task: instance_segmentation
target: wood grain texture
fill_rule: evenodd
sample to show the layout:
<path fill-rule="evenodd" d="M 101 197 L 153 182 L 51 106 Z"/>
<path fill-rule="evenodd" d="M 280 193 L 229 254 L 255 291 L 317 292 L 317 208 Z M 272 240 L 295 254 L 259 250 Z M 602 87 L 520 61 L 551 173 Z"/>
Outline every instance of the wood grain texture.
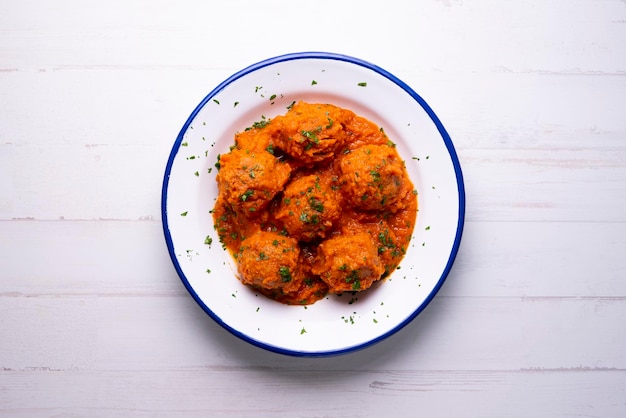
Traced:
<path fill-rule="evenodd" d="M 469 222 L 465 224 L 463 240 L 452 271 L 440 294 L 456 297 L 547 297 L 580 298 L 626 297 L 626 264 L 621 260 L 626 252 L 626 225 L 622 223 L 594 222 Z M 94 296 L 147 295 L 180 296 L 186 293 L 171 263 L 163 237 L 161 223 L 153 220 L 123 221 L 42 221 L 0 221 L 0 265 L 5 266 L 0 284 L 0 296 L 12 297 L 49 296 Z M 99 251 L 106 242 L 106 254 Z M 64 248 L 64 253 L 55 252 L 55 248 Z"/>
<path fill-rule="evenodd" d="M 477 298 L 440 296 L 408 328 L 376 346 L 350 356 L 327 359 L 295 359 L 262 351 L 234 337 L 214 323 L 188 296 L 124 296 L 2 298 L 6 312 L 2 321 L 7 339 L 1 349 L 3 368 L 9 371 L 26 371 L 46 368 L 57 371 L 196 369 L 230 367 L 284 367 L 288 369 L 306 366 L 327 370 L 344 367 L 373 370 L 516 370 L 540 371 L 561 370 L 626 370 L 626 355 L 622 349 L 626 341 L 622 324 L 611 319 L 620 316 L 624 298 Z"/>
<path fill-rule="evenodd" d="M 197 71 L 181 74 L 160 70 L 143 72 L 82 71 L 24 74 L 19 72 L 0 74 L 0 91 L 6 91 L 13 97 L 34 97 L 31 101 L 1 101 L 0 163 L 0 219 L 32 218 L 44 220 L 73 219 L 160 219 L 159 202 L 162 176 L 172 144 L 189 113 L 211 88 L 197 80 L 196 91 L 178 98 L 178 83 L 168 82 L 170 90 L 161 93 L 176 100 L 167 104 L 152 87 L 171 78 L 186 83 L 205 74 Z M 416 89 L 427 99 L 451 88 L 455 94 L 443 93 L 450 105 L 431 104 L 447 128 L 456 146 L 466 180 L 469 220 L 576 221 L 624 221 L 626 202 L 626 153 L 621 140 L 626 134 L 626 123 L 616 105 L 626 97 L 626 77 L 569 76 L 565 77 L 507 74 L 496 76 L 455 76 L 453 83 L 440 75 L 425 81 L 416 76 Z M 498 97 L 486 96 L 475 87 L 491 85 Z M 513 88 L 527 97 L 509 99 L 506 92 Z M 208 71 L 215 85 L 222 79 L 218 72 Z M 71 206 L 65 203 L 78 193 L 80 197 Z M 78 117 L 81 109 L 89 109 L 88 117 Z M 130 99 L 120 97 L 120 90 L 127 92 Z M 24 92 L 34 88 L 31 95 L 24 96 Z M 116 184 L 128 184 L 123 190 Z M 422 93 L 417 86 L 427 86 Z M 536 92 L 528 97 L 528 90 Z M 586 99 L 576 98 L 581 93 Z"/>
<path fill-rule="evenodd" d="M 515 418 L 529 409 L 557 417 L 581 416 L 594 417 L 613 416 L 624 408 L 623 387 L 626 383 L 626 372 L 604 371 L 595 372 L 565 371 L 542 372 L 472 371 L 465 372 L 433 371 L 383 372 L 334 370 L 321 372 L 305 370 L 294 371 L 261 369 L 235 370 L 215 370 L 143 372 L 110 371 L 98 373 L 69 372 L 61 374 L 49 371 L 36 373 L 6 372 L 12 383 L 11 389 L 17 399 L 28 396 L 31 402 L 8 401 L 0 405 L 0 414 L 14 416 L 79 416 L 102 417 L 125 415 L 144 417 L 234 416 L 258 417 L 329 416 L 353 417 L 394 415 L 408 418 L 427 410 L 430 417 L 447 417 L 468 416 Z M 258 396 L 259 387 L 265 387 L 265 391 L 279 395 L 262 397 Z M 606 391 L 599 400 L 596 387 L 605 387 Z M 186 390 L 172 391 L 176 387 L 185 387 Z"/>
<path fill-rule="evenodd" d="M 626 122 L 623 110 L 626 104 L 626 3 L 619 0 L 568 0 L 504 2 L 495 0 L 359 1 L 321 0 L 307 6 L 287 0 L 217 2 L 145 0 L 95 2 L 26 0 L 0 3 L 0 417 L 212 416 L 287 417 L 456 417 L 620 417 L 626 415 Z M 464 238 L 455 265 L 437 297 L 411 324 L 381 343 L 349 355 L 320 359 L 296 358 L 263 351 L 236 338 L 212 321 L 186 292 L 170 261 L 162 235 L 160 205 L 161 181 L 171 146 L 189 113 L 211 89 L 235 71 L 272 55 L 309 50 L 335 51 L 368 60 L 394 73 L 419 93 L 437 113 L 454 142 L 466 180 L 467 208 Z"/>

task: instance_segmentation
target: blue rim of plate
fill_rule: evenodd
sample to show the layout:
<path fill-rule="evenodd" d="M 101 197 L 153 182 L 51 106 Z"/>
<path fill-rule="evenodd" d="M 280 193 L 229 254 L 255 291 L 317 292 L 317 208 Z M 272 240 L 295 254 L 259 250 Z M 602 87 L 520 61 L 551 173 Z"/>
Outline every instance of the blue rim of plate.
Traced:
<path fill-rule="evenodd" d="M 404 82 L 389 72 L 374 64 L 348 55 L 326 52 L 296 52 L 282 55 L 266 59 L 251 65 L 230 76 L 211 91 L 198 105 L 190 115 L 179 133 L 168 158 L 162 186 L 161 205 L 162 225 L 169 254 L 176 270 L 185 287 L 192 297 L 211 318 L 230 333 L 251 344 L 269 351 L 281 354 L 300 357 L 325 357 L 350 353 L 369 347 L 391 336 L 409 324 L 432 300 L 441 288 L 451 269 L 459 249 L 464 226 L 465 212 L 465 191 L 462 170 L 452 141 L 440 120 L 423 98 Z M 171 235 L 169 229 L 167 211 L 167 199 L 169 180 L 173 163 L 185 133 L 197 114 L 208 102 L 228 85 L 248 74 L 268 66 L 283 62 L 302 59 L 321 59 L 342 61 L 364 67 L 381 75 L 400 87 L 418 103 L 428 115 L 435 125 L 445 144 L 454 167 L 457 184 L 459 202 L 457 228 L 452 248 L 446 265 L 437 283 L 431 292 L 412 314 L 394 328 L 379 336 L 361 344 L 342 349 L 317 352 L 304 352 L 285 349 L 260 342 L 252 338 L 223 322 L 201 299 L 190 284 L 177 260 Z"/>

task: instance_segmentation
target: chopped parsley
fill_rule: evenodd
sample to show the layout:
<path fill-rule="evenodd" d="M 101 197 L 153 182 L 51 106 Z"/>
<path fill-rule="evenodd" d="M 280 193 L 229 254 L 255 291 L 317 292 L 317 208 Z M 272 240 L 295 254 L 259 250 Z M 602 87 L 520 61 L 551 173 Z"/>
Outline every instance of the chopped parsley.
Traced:
<path fill-rule="evenodd" d="M 292 278 L 291 273 L 289 268 L 285 266 L 281 266 L 279 269 L 279 275 L 281 278 L 282 282 L 290 282 Z"/>
<path fill-rule="evenodd" d="M 307 130 L 303 130 L 301 131 L 301 135 L 306 138 L 309 142 L 308 143 L 305 147 L 305 151 L 311 149 L 314 145 L 319 144 L 320 141 L 317 135 L 321 132 L 322 128 L 321 126 L 317 127 L 314 131 Z"/>
<path fill-rule="evenodd" d="M 246 201 L 254 194 L 254 190 L 249 189 L 240 196 L 240 200 L 245 202 Z"/>
<path fill-rule="evenodd" d="M 316 134 L 320 132 L 322 128 L 318 127 L 315 131 L 309 131 L 305 130 L 301 131 L 301 135 L 312 141 L 316 143 L 319 143 L 319 139 L 318 139 Z"/>
<path fill-rule="evenodd" d="M 217 160 L 214 166 L 219 170 L 221 167 L 220 163 L 221 155 L 222 154 L 218 154 L 217 156 Z"/>
<path fill-rule="evenodd" d="M 314 215 L 310 216 L 307 212 L 302 212 L 299 217 L 300 221 L 306 224 L 311 224 L 316 225 L 320 222 L 320 218 L 318 215 Z"/>
<path fill-rule="evenodd" d="M 316 198 L 315 197 L 311 197 L 309 201 L 310 207 L 316 211 L 321 213 L 324 211 L 324 207 L 322 202 Z"/>
<path fill-rule="evenodd" d="M 252 128 L 259 129 L 261 129 L 267 126 L 270 122 L 270 120 L 265 118 L 263 115 L 262 118 L 260 121 L 255 122 L 252 124 Z"/>

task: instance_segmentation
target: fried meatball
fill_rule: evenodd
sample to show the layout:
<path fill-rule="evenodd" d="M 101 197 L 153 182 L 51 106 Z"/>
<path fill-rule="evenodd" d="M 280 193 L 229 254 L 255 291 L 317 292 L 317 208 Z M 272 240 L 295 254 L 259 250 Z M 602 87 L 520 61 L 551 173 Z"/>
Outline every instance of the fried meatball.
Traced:
<path fill-rule="evenodd" d="M 382 277 L 388 276 L 398 266 L 406 251 L 405 247 L 398 239 L 396 235 L 386 222 L 381 220 L 379 222 L 365 225 L 365 228 L 370 235 L 370 239 L 373 240 L 377 247 L 378 255 L 385 270 Z"/>
<path fill-rule="evenodd" d="M 224 200 L 232 206 L 234 210 L 249 217 L 253 217 L 265 208 L 268 204 L 290 179 L 291 167 L 281 162 L 266 150 L 255 151 L 235 149 L 230 152 L 221 156 L 219 161 L 220 169 L 217 175 L 217 181 L 220 194 L 224 196 Z"/>
<path fill-rule="evenodd" d="M 212 211 L 212 214 L 214 222 L 214 227 L 222 244 L 228 248 L 238 247 L 240 242 L 240 237 L 246 233 L 245 229 L 246 224 L 242 222 L 246 218 L 242 216 L 237 216 L 237 214 L 232 208 L 224 199 L 222 195 L 219 195 Z"/>
<path fill-rule="evenodd" d="M 312 272 L 318 275 L 329 287 L 330 293 L 340 293 L 346 291 L 360 291 L 368 288 L 383 275 L 385 269 L 378 255 L 378 250 L 368 233 L 359 233 L 352 235 L 338 235 L 320 243 L 315 264 L 313 265 Z"/>
<path fill-rule="evenodd" d="M 257 289 L 260 293 L 280 303 L 291 305 L 308 305 L 314 303 L 328 294 L 328 285 L 318 277 L 310 277 L 306 276 L 295 279 L 295 283 L 299 283 L 299 287 L 297 289 L 290 292 L 285 292 L 284 289 Z"/>
<path fill-rule="evenodd" d="M 363 210 L 378 210 L 389 209 L 397 202 L 403 199 L 412 186 L 408 180 L 403 162 L 393 147 L 385 145 L 366 145 L 345 154 L 338 161 L 342 190 L 347 199 L 356 207 Z"/>
<path fill-rule="evenodd" d="M 237 258 L 241 282 L 262 289 L 281 289 L 285 292 L 291 292 L 297 290 L 301 285 L 293 279 L 298 269 L 300 250 L 296 240 L 274 232 L 259 231 L 242 241 L 240 251 L 236 254 Z"/>
<path fill-rule="evenodd" d="M 277 145 L 298 164 L 308 165 L 331 160 L 337 152 L 341 150 L 346 141 L 346 133 L 342 126 L 355 115 L 351 111 L 327 104 L 311 104 L 299 102 L 292 106 L 285 116 L 280 116 L 274 119 L 272 123 L 280 133 L 280 138 Z"/>
<path fill-rule="evenodd" d="M 336 178 L 328 172 L 319 172 L 321 173 L 301 176 L 291 181 L 286 187 L 278 210 L 275 217 L 282 222 L 289 235 L 301 241 L 309 241 L 319 238 L 324 238 L 341 215 L 341 195 L 335 190 L 338 186 Z"/>
<path fill-rule="evenodd" d="M 312 265 L 315 260 L 315 249 L 306 245 L 301 246 L 300 257 L 298 264 L 298 268 L 293 276 L 294 282 L 300 285 L 294 290 L 286 291 L 282 288 L 278 289 L 267 290 L 259 289 L 260 293 L 278 302 L 291 305 L 306 305 L 311 304 L 323 298 L 328 292 L 328 287 L 325 282 L 311 272 Z"/>
<path fill-rule="evenodd" d="M 274 123 L 268 119 L 263 119 L 259 122 L 256 122 L 251 126 L 242 131 L 235 134 L 235 144 L 237 148 L 255 151 L 266 150 L 272 153 L 275 146 L 276 139 L 279 134 Z"/>

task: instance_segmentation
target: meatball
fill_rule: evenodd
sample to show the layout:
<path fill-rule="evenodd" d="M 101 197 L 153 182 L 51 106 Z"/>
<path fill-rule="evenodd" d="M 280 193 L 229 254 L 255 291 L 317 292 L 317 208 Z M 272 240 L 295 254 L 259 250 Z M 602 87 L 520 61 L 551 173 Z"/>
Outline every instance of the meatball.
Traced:
<path fill-rule="evenodd" d="M 383 276 L 384 277 L 388 276 L 399 264 L 406 252 L 404 245 L 399 240 L 394 232 L 385 221 L 381 221 L 371 224 L 366 224 L 365 227 L 370 235 L 370 239 L 374 241 L 377 247 L 378 255 L 385 270 Z"/>
<path fill-rule="evenodd" d="M 253 217 L 265 208 L 268 204 L 289 180 L 291 172 L 290 166 L 281 162 L 266 150 L 252 151 L 240 149 L 235 149 L 230 152 L 221 156 L 219 161 L 220 167 L 217 177 L 218 188 L 225 201 L 232 206 L 234 210 L 249 217 Z"/>
<path fill-rule="evenodd" d="M 342 149 L 346 141 L 347 136 L 343 126 L 354 116 L 353 112 L 329 104 L 311 104 L 299 102 L 292 106 L 286 115 L 275 118 L 272 123 L 281 134 L 277 144 L 286 154 L 302 165 L 312 165 L 316 163 L 330 161 L 338 151 Z"/>
<path fill-rule="evenodd" d="M 341 197 L 337 190 L 337 179 L 328 172 L 321 172 L 317 174 L 305 175 L 293 180 L 286 186 L 283 197 L 275 218 L 282 221 L 286 230 L 290 236 L 302 241 L 309 241 L 319 238 L 324 238 L 341 215 Z"/>
<path fill-rule="evenodd" d="M 255 122 L 252 126 L 247 128 L 243 131 L 235 134 L 235 143 L 237 148 L 249 150 L 253 151 L 266 150 L 273 154 L 273 151 L 278 133 L 276 129 L 276 124 L 272 123 L 269 119 L 263 119 L 259 122 Z"/>
<path fill-rule="evenodd" d="M 413 229 L 412 224 L 407 225 L 407 219 L 405 211 L 400 211 L 392 216 L 381 218 L 379 214 L 375 212 L 370 213 L 347 210 L 342 214 L 342 218 L 337 224 L 337 229 L 344 235 L 359 233 L 364 233 L 368 234 L 370 239 L 376 247 L 378 256 L 384 268 L 383 278 L 395 270 L 406 253 L 406 246 L 409 242 L 411 230 Z M 398 217 L 404 223 L 399 226 L 397 221 Z"/>
<path fill-rule="evenodd" d="M 325 282 L 311 272 L 311 267 L 315 259 L 315 249 L 306 245 L 301 246 L 300 257 L 297 271 L 292 275 L 294 281 L 299 286 L 294 290 L 286 291 L 282 288 L 269 290 L 265 289 L 257 289 L 263 294 L 268 297 L 281 303 L 293 305 L 306 305 L 311 304 L 323 298 L 328 292 L 328 287 Z"/>
<path fill-rule="evenodd" d="M 239 266 L 240 279 L 244 283 L 261 289 L 272 290 L 280 289 L 284 292 L 291 292 L 297 290 L 301 284 L 294 279 L 298 270 L 300 251 L 296 240 L 274 232 L 258 231 L 241 242 L 241 248 L 236 255 Z"/>
<path fill-rule="evenodd" d="M 346 291 L 359 291 L 367 289 L 376 281 L 380 279 L 385 269 L 378 255 L 378 250 L 368 233 L 363 232 L 352 235 L 339 235 L 324 241 L 319 245 L 316 261 L 311 271 L 318 275 L 329 287 L 330 293 L 340 293 Z"/>
<path fill-rule="evenodd" d="M 214 227 L 218 234 L 221 243 L 228 248 L 238 247 L 240 242 L 240 237 L 245 234 L 245 223 L 241 222 L 247 218 L 238 215 L 234 211 L 230 205 L 226 203 L 222 195 L 219 195 L 212 212 Z"/>
<path fill-rule="evenodd" d="M 387 145 L 366 145 L 345 154 L 339 160 L 340 179 L 343 193 L 354 206 L 363 210 L 376 210 L 393 209 L 393 205 L 404 198 L 412 186 L 409 182 L 403 162 L 400 158 L 395 149 Z"/>
<path fill-rule="evenodd" d="M 280 303 L 291 305 L 309 305 L 323 298 L 328 292 L 328 285 L 323 281 L 317 277 L 312 277 L 305 276 L 295 279 L 299 286 L 296 290 L 286 292 L 282 289 L 258 289 L 260 293 Z"/>

